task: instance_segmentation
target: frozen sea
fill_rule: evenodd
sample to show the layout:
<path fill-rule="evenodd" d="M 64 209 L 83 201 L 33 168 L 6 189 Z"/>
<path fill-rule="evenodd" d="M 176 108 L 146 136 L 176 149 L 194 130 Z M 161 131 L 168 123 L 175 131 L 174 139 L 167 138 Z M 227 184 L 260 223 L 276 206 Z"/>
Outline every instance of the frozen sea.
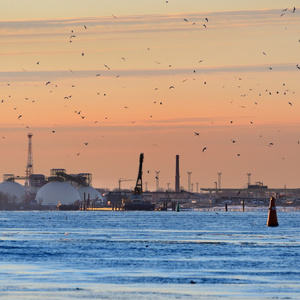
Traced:
<path fill-rule="evenodd" d="M 69 212 L 58 211 L 40 212 L 8 212 L 0 211 L 0 299 L 7 299 L 300 299 L 300 212 L 277 212 L 279 226 L 274 228 L 266 227 L 267 211 L 245 212 L 204 212 L 194 211 L 168 212 L 85 211 Z"/>

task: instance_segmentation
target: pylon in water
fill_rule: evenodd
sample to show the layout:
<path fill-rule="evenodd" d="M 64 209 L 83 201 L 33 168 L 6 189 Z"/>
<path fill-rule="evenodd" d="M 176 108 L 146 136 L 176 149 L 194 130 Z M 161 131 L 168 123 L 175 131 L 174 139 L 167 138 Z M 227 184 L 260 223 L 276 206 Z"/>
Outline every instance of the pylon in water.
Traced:
<path fill-rule="evenodd" d="M 274 197 L 271 197 L 270 201 L 268 217 L 267 226 L 274 227 L 278 226 L 279 225 L 278 223 L 276 210 L 275 199 Z"/>

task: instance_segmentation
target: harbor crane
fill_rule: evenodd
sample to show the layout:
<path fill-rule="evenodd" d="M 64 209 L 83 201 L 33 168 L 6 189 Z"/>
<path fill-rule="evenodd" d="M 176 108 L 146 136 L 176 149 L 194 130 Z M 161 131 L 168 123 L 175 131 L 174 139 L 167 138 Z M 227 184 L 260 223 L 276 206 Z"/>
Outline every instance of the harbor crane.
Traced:
<path fill-rule="evenodd" d="M 139 163 L 139 167 L 138 176 L 136 181 L 136 185 L 134 191 L 133 190 L 133 195 L 142 195 L 143 192 L 142 187 L 142 169 L 144 157 L 144 155 L 142 152 L 140 155 Z"/>
<path fill-rule="evenodd" d="M 126 181 L 135 181 L 135 179 L 127 179 L 119 178 L 118 183 L 119 181 L 119 192 L 121 189 L 121 182 Z"/>

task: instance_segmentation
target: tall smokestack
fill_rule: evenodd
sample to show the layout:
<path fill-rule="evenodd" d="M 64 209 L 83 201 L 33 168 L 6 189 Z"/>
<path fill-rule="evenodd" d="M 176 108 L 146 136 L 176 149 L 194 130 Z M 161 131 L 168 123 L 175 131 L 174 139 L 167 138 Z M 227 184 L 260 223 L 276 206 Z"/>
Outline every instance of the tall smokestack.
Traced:
<path fill-rule="evenodd" d="M 179 155 L 176 155 L 176 168 L 175 183 L 175 192 L 178 193 L 180 192 L 180 182 L 179 167 Z"/>

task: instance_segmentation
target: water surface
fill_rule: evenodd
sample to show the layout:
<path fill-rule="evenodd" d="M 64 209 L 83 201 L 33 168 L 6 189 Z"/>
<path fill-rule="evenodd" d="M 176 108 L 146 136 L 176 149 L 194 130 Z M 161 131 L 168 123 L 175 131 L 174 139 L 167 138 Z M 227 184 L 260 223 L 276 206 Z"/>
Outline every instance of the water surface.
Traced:
<path fill-rule="evenodd" d="M 279 227 L 271 228 L 266 226 L 267 212 L 124 212 L 120 211 L 72 212 L 55 211 L 51 212 L 0 212 L 0 298 L 7 299 L 174 299 L 300 299 L 300 247 L 299 212 L 278 212 Z"/>

